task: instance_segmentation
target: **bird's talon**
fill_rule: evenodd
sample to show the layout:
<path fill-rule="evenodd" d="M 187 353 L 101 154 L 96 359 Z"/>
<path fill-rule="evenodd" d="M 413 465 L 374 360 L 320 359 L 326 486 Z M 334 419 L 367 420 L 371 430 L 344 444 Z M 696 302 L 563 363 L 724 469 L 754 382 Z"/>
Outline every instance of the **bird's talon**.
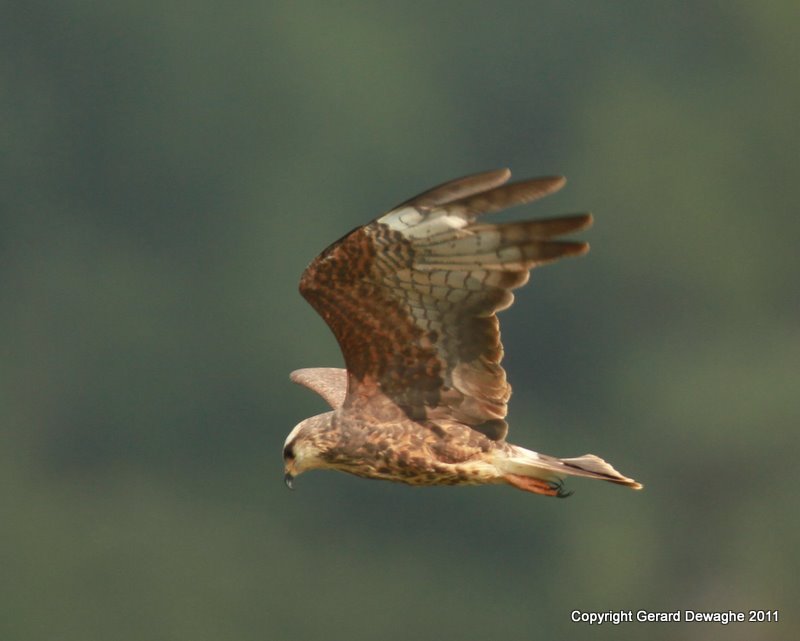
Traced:
<path fill-rule="evenodd" d="M 574 491 L 566 491 L 564 488 L 564 483 L 563 479 L 558 481 L 553 481 L 549 483 L 551 489 L 556 492 L 555 496 L 558 498 L 567 498 L 573 495 Z"/>

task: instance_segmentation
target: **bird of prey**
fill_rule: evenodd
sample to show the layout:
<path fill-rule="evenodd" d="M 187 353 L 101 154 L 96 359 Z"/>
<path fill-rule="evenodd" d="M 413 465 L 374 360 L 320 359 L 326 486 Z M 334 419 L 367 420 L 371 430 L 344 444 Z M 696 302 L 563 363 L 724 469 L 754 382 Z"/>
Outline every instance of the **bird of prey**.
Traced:
<path fill-rule="evenodd" d="M 283 452 L 286 484 L 291 488 L 294 477 L 313 468 L 338 470 L 362 477 L 395 481 L 415 485 L 462 485 L 505 484 L 540 495 L 564 497 L 563 479 L 569 475 L 605 480 L 639 490 L 642 486 L 593 454 L 561 459 L 507 443 L 506 412 L 511 389 L 501 364 L 503 352 L 496 313 L 512 305 L 512 290 L 526 283 L 533 268 L 567 256 L 586 254 L 589 244 L 556 238 L 592 225 L 591 214 L 499 224 L 478 221 L 479 216 L 536 200 L 563 187 L 564 177 L 544 177 L 509 183 L 510 170 L 504 169 L 472 175 L 443 184 L 406 201 L 370 223 L 353 230 L 324 250 L 306 269 L 300 281 L 300 292 L 331 328 L 343 353 L 346 368 L 313 368 L 294 371 L 290 379 L 322 395 L 333 410 L 301 421 L 288 435 Z"/>

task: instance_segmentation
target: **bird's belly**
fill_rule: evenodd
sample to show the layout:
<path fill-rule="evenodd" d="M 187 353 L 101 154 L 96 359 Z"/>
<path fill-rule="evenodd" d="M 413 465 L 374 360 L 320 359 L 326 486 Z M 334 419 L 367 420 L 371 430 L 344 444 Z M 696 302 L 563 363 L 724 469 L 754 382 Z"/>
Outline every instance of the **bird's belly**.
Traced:
<path fill-rule="evenodd" d="M 345 466 L 339 466 L 340 470 L 365 478 L 388 480 L 418 486 L 453 485 L 478 485 L 498 482 L 500 476 L 494 466 L 482 461 L 453 464 L 448 464 L 435 461 L 403 462 L 387 460 L 365 463 L 355 463 Z"/>

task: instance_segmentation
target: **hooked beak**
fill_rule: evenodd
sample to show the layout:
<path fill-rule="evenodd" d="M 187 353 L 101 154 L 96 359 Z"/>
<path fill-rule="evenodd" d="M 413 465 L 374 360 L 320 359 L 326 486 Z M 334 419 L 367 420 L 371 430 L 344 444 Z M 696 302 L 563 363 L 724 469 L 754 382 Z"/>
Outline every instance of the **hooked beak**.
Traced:
<path fill-rule="evenodd" d="M 291 490 L 293 489 L 293 483 L 294 477 L 290 472 L 286 472 L 284 477 L 284 481 L 287 487 Z"/>

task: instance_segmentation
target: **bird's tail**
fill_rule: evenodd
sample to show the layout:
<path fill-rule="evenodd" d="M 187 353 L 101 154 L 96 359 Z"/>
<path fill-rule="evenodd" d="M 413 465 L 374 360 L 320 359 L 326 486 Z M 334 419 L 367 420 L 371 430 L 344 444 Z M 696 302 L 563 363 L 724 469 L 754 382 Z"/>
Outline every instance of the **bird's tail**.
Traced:
<path fill-rule="evenodd" d="M 587 454 L 573 458 L 558 458 L 537 453 L 518 446 L 510 446 L 507 450 L 499 452 L 495 461 L 495 465 L 509 484 L 524 490 L 547 495 L 563 497 L 570 495 L 563 491 L 563 479 L 568 476 L 577 476 L 608 481 L 635 489 L 642 489 L 642 485 L 636 481 L 623 475 L 602 459 L 592 454 Z"/>

